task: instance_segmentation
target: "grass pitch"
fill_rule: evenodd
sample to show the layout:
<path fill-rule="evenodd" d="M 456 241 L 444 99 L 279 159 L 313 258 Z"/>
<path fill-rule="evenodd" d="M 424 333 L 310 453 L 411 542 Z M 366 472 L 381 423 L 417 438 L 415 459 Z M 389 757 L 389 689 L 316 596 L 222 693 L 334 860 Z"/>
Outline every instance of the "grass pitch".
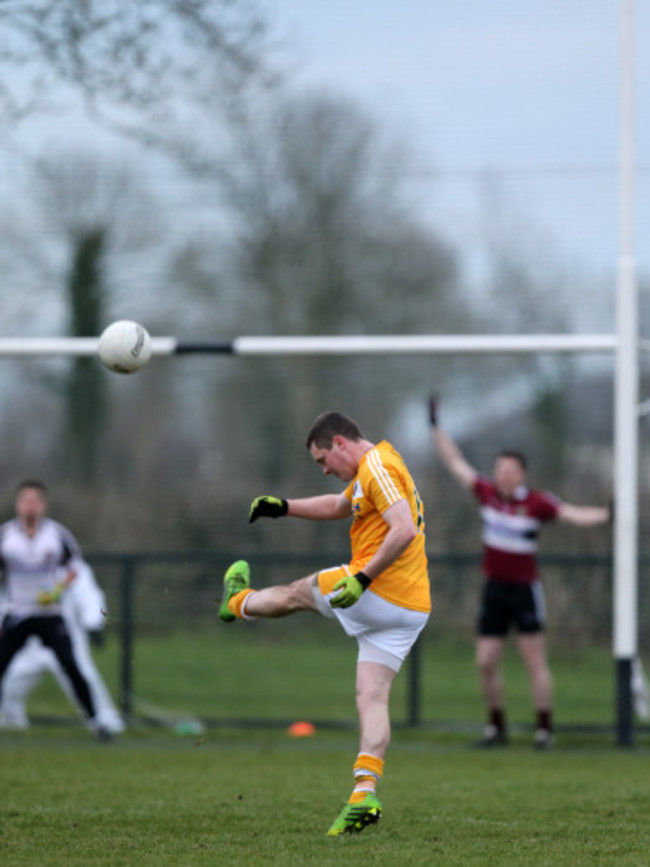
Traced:
<path fill-rule="evenodd" d="M 647 819 L 648 765 L 650 754 L 646 749 L 625 752 L 597 744 L 565 743 L 547 754 L 533 753 L 527 739 L 496 752 L 473 750 L 465 742 L 422 733 L 397 733 L 387 761 L 385 780 L 380 793 L 385 812 L 380 824 L 354 836 L 330 839 L 324 835 L 349 791 L 357 738 L 326 733 L 296 741 L 280 731 L 250 734 L 211 732 L 196 738 L 131 733 L 108 745 L 95 744 L 86 733 L 42 729 L 0 735 L 0 763 L 3 794 L 0 809 L 0 862 L 5 865 L 338 865 L 352 859 L 380 865 L 646 865 L 650 848 L 650 829 Z"/>
<path fill-rule="evenodd" d="M 380 792 L 385 814 L 380 823 L 355 836 L 331 839 L 325 835 L 351 789 L 351 766 L 358 748 L 354 727 L 354 648 L 343 636 L 308 623 L 304 629 L 218 629 L 211 632 L 144 634 L 137 638 L 134 673 L 136 696 L 161 710 L 160 730 L 137 726 L 108 746 L 95 743 L 81 727 L 36 727 L 24 733 L 0 732 L 0 863 L 3 867 L 77 865 L 253 865 L 337 865 L 358 860 L 375 865 L 523 865 L 647 865 L 650 861 L 650 826 L 647 820 L 650 754 L 648 743 L 630 752 L 612 748 L 613 735 L 559 734 L 557 747 L 545 755 L 531 751 L 529 688 L 519 660 L 511 653 L 506 661 L 510 719 L 521 724 L 510 748 L 495 752 L 472 750 L 468 743 L 481 731 L 482 715 L 470 642 L 453 642 L 433 632 L 423 650 L 422 710 L 424 722 L 456 721 L 456 726 L 395 731 Z M 559 723 L 612 721 L 612 659 L 603 651 L 553 658 Z M 319 728 L 314 738 L 290 739 L 282 727 L 268 730 L 209 728 L 203 736 L 174 735 L 172 707 L 202 719 L 337 720 L 351 727 L 340 731 Z M 40 686 L 29 705 L 33 716 L 70 717 L 69 705 L 51 679 Z M 96 655 L 114 693 L 118 658 L 114 642 Z M 404 719 L 407 678 L 401 674 L 393 698 L 393 719 Z"/>
<path fill-rule="evenodd" d="M 356 645 L 333 624 L 306 617 L 279 623 L 230 624 L 192 632 L 169 629 L 161 633 L 137 635 L 133 673 L 136 713 L 140 712 L 138 701 L 162 709 L 178 710 L 207 720 L 330 720 L 352 725 L 356 722 L 354 689 Z M 485 718 L 476 674 L 472 636 L 461 639 L 441 636 L 441 629 L 430 628 L 421 649 L 420 708 L 423 723 L 481 727 Z M 611 725 L 614 717 L 614 668 L 610 651 L 593 648 L 582 651 L 552 652 L 551 661 L 556 697 L 556 722 L 560 725 Z M 508 717 L 513 724 L 533 724 L 528 679 L 513 646 L 509 646 L 504 661 Z M 35 717 L 70 716 L 70 705 L 53 679 L 48 676 L 30 698 L 29 713 Z M 94 656 L 114 697 L 119 695 L 117 674 L 120 666 L 117 641 L 112 640 Z M 409 660 L 395 683 L 391 700 L 393 720 L 400 722 L 406 719 Z"/>

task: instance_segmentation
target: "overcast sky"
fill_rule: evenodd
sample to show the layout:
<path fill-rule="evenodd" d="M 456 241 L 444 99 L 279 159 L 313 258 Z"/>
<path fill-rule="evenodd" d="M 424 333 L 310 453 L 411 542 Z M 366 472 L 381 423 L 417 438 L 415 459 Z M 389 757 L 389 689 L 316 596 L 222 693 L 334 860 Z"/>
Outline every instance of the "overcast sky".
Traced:
<path fill-rule="evenodd" d="M 296 89 L 325 89 L 355 98 L 416 153 L 414 179 L 420 188 L 419 207 L 468 254 L 484 232 L 485 212 L 479 205 L 481 179 L 492 172 L 523 228 L 540 233 L 567 264 L 597 277 L 614 272 L 619 246 L 619 114 L 621 0 L 370 0 L 261 0 L 273 22 L 279 57 L 290 71 L 289 80 Z M 650 0 L 636 0 L 636 250 L 641 272 L 650 273 L 650 86 Z M 103 133 L 76 117 L 72 123 L 55 114 L 40 116 L 24 124 L 23 143 L 37 150 L 41 141 L 50 149 L 61 143 L 102 140 Z M 14 165 L 3 152 L 4 182 L 9 187 Z"/>
<path fill-rule="evenodd" d="M 450 3 L 431 0 L 270 0 L 267 4 L 297 60 L 292 77 L 296 87 L 324 86 L 356 97 L 395 131 L 400 130 L 416 149 L 422 181 L 434 216 L 448 220 L 451 231 L 470 244 L 478 179 L 485 170 L 497 172 L 507 196 L 526 218 L 546 231 L 569 261 L 598 274 L 615 265 L 618 252 L 619 61 L 622 1 L 614 0 L 459 0 Z M 636 218 L 638 259 L 642 269 L 650 270 L 650 69 L 650 1 L 636 0 L 637 174 Z"/>

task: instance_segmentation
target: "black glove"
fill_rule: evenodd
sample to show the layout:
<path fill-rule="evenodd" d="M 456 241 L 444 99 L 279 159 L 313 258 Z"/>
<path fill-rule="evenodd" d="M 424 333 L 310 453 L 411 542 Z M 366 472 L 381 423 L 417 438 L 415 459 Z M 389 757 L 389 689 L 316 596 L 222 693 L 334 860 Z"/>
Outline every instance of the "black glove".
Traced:
<path fill-rule="evenodd" d="M 261 517 L 276 518 L 287 515 L 288 509 L 288 505 L 287 500 L 278 498 L 271 496 L 266 495 L 255 498 L 250 507 L 249 520 L 249 524 Z"/>
<path fill-rule="evenodd" d="M 439 397 L 435 392 L 430 396 L 428 404 L 429 414 L 430 423 L 432 427 L 436 427 L 438 423 L 437 413 L 438 411 L 438 401 Z"/>

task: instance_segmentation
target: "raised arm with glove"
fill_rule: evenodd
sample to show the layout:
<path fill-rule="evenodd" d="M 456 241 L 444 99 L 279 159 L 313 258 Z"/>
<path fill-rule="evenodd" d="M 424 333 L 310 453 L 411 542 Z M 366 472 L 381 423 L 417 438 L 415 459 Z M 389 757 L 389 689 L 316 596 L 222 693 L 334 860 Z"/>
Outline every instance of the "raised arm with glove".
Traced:
<path fill-rule="evenodd" d="M 251 505 L 249 515 L 249 523 L 254 523 L 258 518 L 263 517 L 271 518 L 275 519 L 287 515 L 288 511 L 288 503 L 286 499 L 282 499 L 267 495 L 262 495 L 254 499 Z"/>

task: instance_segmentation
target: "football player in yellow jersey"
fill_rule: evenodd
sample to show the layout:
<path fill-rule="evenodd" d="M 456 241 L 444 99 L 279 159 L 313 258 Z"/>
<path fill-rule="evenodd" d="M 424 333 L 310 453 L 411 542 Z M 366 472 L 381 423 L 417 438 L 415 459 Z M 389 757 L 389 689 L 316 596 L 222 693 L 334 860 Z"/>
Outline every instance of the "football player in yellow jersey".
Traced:
<path fill-rule="evenodd" d="M 339 413 L 329 411 L 316 418 L 305 443 L 313 458 L 326 475 L 334 475 L 348 484 L 344 492 L 299 499 L 281 499 L 270 496 L 256 497 L 250 508 L 250 523 L 261 517 L 275 518 L 286 516 L 315 520 L 352 519 L 350 564 L 324 570 L 291 583 L 257 590 L 251 589 L 248 563 L 241 560 L 232 564 L 225 574 L 219 617 L 226 622 L 263 617 L 280 617 L 300 611 L 312 611 L 338 620 L 347 634 L 358 640 L 357 685 L 357 707 L 360 725 L 360 750 L 353 768 L 355 783 L 350 799 L 327 833 L 331 836 L 360 830 L 380 819 L 382 810 L 375 791 L 383 773 L 384 759 L 390 738 L 389 697 L 394 678 L 429 617 L 430 595 L 425 544 L 423 507 L 412 478 L 399 453 L 385 440 L 376 445 L 364 437 L 355 421 Z"/>

